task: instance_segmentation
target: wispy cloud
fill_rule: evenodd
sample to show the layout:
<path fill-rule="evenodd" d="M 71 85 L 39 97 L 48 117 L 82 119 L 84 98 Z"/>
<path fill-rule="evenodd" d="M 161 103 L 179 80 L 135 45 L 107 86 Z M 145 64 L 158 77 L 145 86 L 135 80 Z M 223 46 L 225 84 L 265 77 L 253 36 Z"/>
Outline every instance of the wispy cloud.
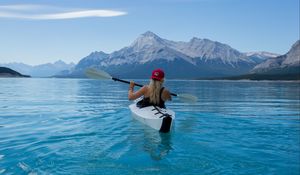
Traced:
<path fill-rule="evenodd" d="M 127 14 L 127 12 L 121 11 L 102 9 L 79 9 L 81 10 L 68 9 L 57 7 L 50 6 L 34 5 L 2 5 L 4 6 L 0 6 L 0 18 L 10 18 L 21 19 L 42 20 L 51 20 L 72 19 L 80 18 L 97 17 L 111 17 L 122 16 Z M 46 11 L 51 11 L 49 12 L 42 12 L 43 10 Z"/>
<path fill-rule="evenodd" d="M 13 5 L 0 5 L 0 10 L 28 10 L 41 9 L 47 7 L 45 6 L 41 5 L 29 4 L 15 4 Z M 50 6 L 46 6 L 48 7 Z"/>

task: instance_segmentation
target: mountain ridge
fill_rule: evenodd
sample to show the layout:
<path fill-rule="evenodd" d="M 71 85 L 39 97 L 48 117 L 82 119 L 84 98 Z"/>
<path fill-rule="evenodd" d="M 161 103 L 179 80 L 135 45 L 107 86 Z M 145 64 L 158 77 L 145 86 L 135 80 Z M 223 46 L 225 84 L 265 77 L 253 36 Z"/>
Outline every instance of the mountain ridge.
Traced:
<path fill-rule="evenodd" d="M 245 54 L 229 46 L 229 45 L 207 39 L 201 39 L 194 37 L 187 42 L 181 41 L 173 41 L 162 38 L 150 31 L 147 31 L 139 36 L 128 46 L 120 49 L 109 54 L 102 52 L 94 55 L 90 54 L 79 61 L 75 68 L 71 73 L 63 75 L 61 76 L 72 77 L 84 77 L 84 70 L 89 67 L 94 67 L 108 71 L 123 78 L 132 78 L 137 77 L 142 78 L 146 78 L 152 68 L 159 67 L 165 69 L 169 78 L 194 78 L 206 76 L 212 77 L 215 76 L 238 75 L 244 74 L 251 70 L 254 66 L 263 61 L 263 58 L 256 58 L 255 56 L 249 57 Z M 126 69 L 132 69 L 129 71 Z M 180 72 L 176 70 L 181 70 Z"/>
<path fill-rule="evenodd" d="M 293 44 L 291 48 L 286 54 L 275 57 L 269 58 L 257 65 L 247 74 L 236 76 L 227 77 L 215 78 L 214 79 L 238 80 L 244 79 L 253 80 L 300 80 L 300 39 Z"/>
<path fill-rule="evenodd" d="M 294 73 L 300 73 L 300 39 L 293 44 L 291 48 L 286 54 L 278 56 L 274 58 L 270 58 L 257 65 L 250 71 L 251 73 L 264 74 L 275 74 Z"/>
<path fill-rule="evenodd" d="M 138 36 L 130 45 L 109 53 L 101 51 L 95 51 L 83 58 L 76 64 L 67 64 L 60 60 L 53 63 L 48 63 L 36 66 L 32 66 L 21 63 L 12 63 L 8 66 L 21 72 L 32 75 L 35 77 L 64 77 L 81 78 L 85 77 L 84 72 L 86 68 L 93 67 L 104 70 L 112 74 L 121 78 L 147 78 L 153 68 L 161 68 L 165 70 L 168 78 L 193 79 L 209 77 L 216 77 L 237 76 L 247 74 L 254 68 L 261 63 L 271 58 L 279 57 L 276 54 L 264 51 L 243 53 L 226 44 L 216 41 L 194 37 L 187 41 L 174 41 L 162 38 L 150 31 L 148 31 Z M 0 64 L 6 66 L 9 64 Z"/>
<path fill-rule="evenodd" d="M 61 60 L 58 60 L 52 63 L 47 63 L 33 66 L 22 63 L 18 63 L 14 62 L 10 63 L 4 63 L 0 64 L 0 66 L 2 66 L 10 68 L 19 72 L 21 72 L 25 74 L 30 75 L 34 77 L 49 77 L 57 74 L 62 71 L 67 70 L 71 70 L 75 65 L 74 63 L 70 63 L 68 64 Z"/>

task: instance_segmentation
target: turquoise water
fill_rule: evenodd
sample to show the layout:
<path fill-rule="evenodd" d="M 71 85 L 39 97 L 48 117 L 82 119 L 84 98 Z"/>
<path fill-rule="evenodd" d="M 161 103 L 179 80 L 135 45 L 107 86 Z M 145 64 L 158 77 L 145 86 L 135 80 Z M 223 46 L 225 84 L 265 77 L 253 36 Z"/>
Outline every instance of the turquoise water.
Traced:
<path fill-rule="evenodd" d="M 196 95 L 200 100 L 195 104 L 185 104 L 175 99 L 167 106 L 176 112 L 176 120 L 171 132 L 167 134 L 160 133 L 132 119 L 128 106 L 127 93 L 128 86 L 117 82 L 79 79 L 0 79 L 0 174 L 146 174 L 260 174 L 299 174 L 300 168 L 300 117 L 299 82 L 215 81 L 166 81 L 167 87 L 176 93 L 190 93 Z M 148 81 L 137 81 L 142 84 Z"/>

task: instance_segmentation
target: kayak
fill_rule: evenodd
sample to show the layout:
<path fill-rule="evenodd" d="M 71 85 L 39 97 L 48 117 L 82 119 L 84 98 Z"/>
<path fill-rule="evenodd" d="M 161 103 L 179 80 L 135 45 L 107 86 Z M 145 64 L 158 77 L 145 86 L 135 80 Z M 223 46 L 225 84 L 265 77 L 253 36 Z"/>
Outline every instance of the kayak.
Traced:
<path fill-rule="evenodd" d="M 158 130 L 161 132 L 169 132 L 172 126 L 173 121 L 175 118 L 175 112 L 169 109 L 166 109 L 155 106 L 150 106 L 141 108 L 137 107 L 136 103 L 132 103 L 134 104 L 129 105 L 129 107 L 131 111 L 133 117 L 137 120 L 144 124 L 149 126 L 154 129 Z"/>

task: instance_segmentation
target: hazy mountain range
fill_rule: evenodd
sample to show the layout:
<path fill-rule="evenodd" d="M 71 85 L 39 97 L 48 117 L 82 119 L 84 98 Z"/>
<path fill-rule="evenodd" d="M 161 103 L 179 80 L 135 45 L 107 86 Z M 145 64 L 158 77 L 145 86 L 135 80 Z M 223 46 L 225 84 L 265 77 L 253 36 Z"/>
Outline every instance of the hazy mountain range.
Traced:
<path fill-rule="evenodd" d="M 228 45 L 218 42 L 205 39 L 193 38 L 187 42 L 180 41 L 178 42 L 161 38 L 155 34 L 149 31 L 139 36 L 130 46 L 121 49 L 110 54 L 102 52 L 94 52 L 84 58 L 75 66 L 74 70 L 65 74 L 63 73 L 58 76 L 65 77 L 84 77 L 84 70 L 89 67 L 96 67 L 104 70 L 115 76 L 122 78 L 148 78 L 152 70 L 158 67 L 164 69 L 169 79 L 170 78 L 187 78 L 210 77 L 221 77 L 226 76 L 239 75 L 247 73 L 258 64 L 265 60 L 265 59 L 278 56 L 275 54 L 264 52 L 241 53 Z"/>
<path fill-rule="evenodd" d="M 49 77 L 58 74 L 63 71 L 68 71 L 74 68 L 75 64 L 73 63 L 68 64 L 62 61 L 63 60 L 59 60 L 53 63 L 48 63 L 34 66 L 25 64 L 23 63 L 13 63 L 1 64 L 0 62 L 0 66 L 7 67 L 17 71 L 23 74 L 29 75 L 33 77 Z"/>

